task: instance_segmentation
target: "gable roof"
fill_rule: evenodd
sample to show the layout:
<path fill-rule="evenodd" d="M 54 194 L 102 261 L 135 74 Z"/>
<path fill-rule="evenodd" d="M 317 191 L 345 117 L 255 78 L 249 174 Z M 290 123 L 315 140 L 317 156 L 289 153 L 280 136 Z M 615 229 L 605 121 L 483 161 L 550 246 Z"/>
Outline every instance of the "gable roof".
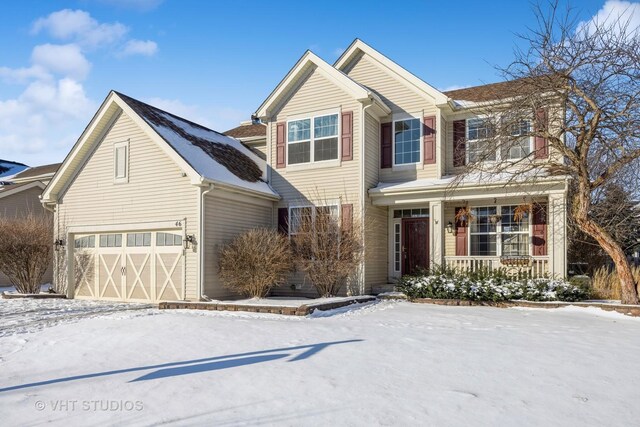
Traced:
<path fill-rule="evenodd" d="M 255 116 L 261 118 L 270 116 L 272 107 L 278 105 L 280 100 L 288 94 L 290 89 L 292 89 L 305 74 L 313 67 L 318 70 L 333 83 L 355 98 L 357 101 L 371 103 L 387 114 L 391 111 L 387 105 L 386 106 L 379 96 L 353 80 L 343 73 L 326 62 L 309 50 L 307 50 L 257 110 Z"/>
<path fill-rule="evenodd" d="M 244 124 L 244 123 L 239 126 L 224 132 L 225 135 L 236 138 L 242 140 L 246 138 L 257 138 L 262 137 L 266 138 L 266 125 L 262 123 L 250 123 L 252 122 Z"/>
<path fill-rule="evenodd" d="M 210 183 L 229 189 L 237 190 L 272 199 L 279 199 L 278 195 L 263 179 L 267 164 L 240 141 L 115 91 L 111 91 L 88 125 L 47 187 L 43 195 L 43 202 L 55 202 L 91 155 L 92 148 L 99 144 L 120 114 L 124 112 L 190 177 L 191 183 L 196 185 Z"/>
<path fill-rule="evenodd" d="M 333 66 L 338 70 L 343 71 L 357 55 L 361 52 L 366 54 L 397 75 L 404 82 L 419 92 L 434 100 L 436 105 L 447 103 L 447 96 L 432 86 L 422 80 L 393 61 L 365 43 L 357 37 L 336 61 Z"/>
<path fill-rule="evenodd" d="M 18 183 L 5 183 L 7 184 L 0 183 L 0 199 L 10 196 L 17 193 L 36 187 L 42 190 L 46 187 L 42 182 L 38 181 L 30 181 L 32 182 Z"/>
<path fill-rule="evenodd" d="M 38 177 L 41 177 L 45 179 L 48 177 L 52 177 L 58 169 L 60 167 L 61 163 L 52 164 L 44 165 L 28 168 L 17 174 L 13 177 L 12 181 L 20 182 L 21 181 L 31 180 Z"/>
<path fill-rule="evenodd" d="M 444 92 L 449 98 L 455 101 L 484 102 L 492 101 L 516 97 L 521 94 L 529 92 L 532 90 L 540 90 L 541 84 L 546 81 L 539 81 L 533 85 L 531 78 L 523 78 L 514 80 L 500 82 L 452 90 Z"/>

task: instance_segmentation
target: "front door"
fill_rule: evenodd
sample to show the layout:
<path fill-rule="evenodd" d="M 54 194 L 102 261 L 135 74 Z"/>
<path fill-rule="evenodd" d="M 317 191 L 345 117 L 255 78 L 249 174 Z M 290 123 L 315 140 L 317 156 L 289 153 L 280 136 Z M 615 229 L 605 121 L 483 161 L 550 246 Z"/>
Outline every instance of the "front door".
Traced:
<path fill-rule="evenodd" d="M 404 218 L 402 221 L 402 250 L 403 254 L 402 275 L 412 275 L 429 267 L 429 222 L 428 218 Z"/>

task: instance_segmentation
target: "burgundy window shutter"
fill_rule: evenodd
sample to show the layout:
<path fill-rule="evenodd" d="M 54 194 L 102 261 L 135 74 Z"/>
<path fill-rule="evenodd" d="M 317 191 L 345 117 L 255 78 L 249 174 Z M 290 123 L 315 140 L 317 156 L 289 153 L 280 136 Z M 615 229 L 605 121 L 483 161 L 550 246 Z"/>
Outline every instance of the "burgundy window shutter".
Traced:
<path fill-rule="evenodd" d="M 341 115 L 342 126 L 341 137 L 341 160 L 346 161 L 353 160 L 353 111 L 343 111 Z"/>
<path fill-rule="evenodd" d="M 532 232 L 533 256 L 546 256 L 548 252 L 547 249 L 547 204 L 534 204 L 533 209 L 533 228 Z"/>
<path fill-rule="evenodd" d="M 281 122 L 276 125 L 277 129 L 276 142 L 276 168 L 284 168 L 286 165 L 286 124 L 283 122 Z"/>
<path fill-rule="evenodd" d="M 535 154 L 535 159 L 544 159 L 548 158 L 549 154 L 548 147 L 548 142 L 546 138 L 540 136 L 536 136 L 534 144 Z M 536 131 L 545 131 L 547 127 L 547 112 L 545 108 L 540 108 L 535 111 L 535 121 Z"/>
<path fill-rule="evenodd" d="M 457 120 L 453 122 L 453 166 L 456 167 L 464 166 L 466 163 L 466 120 Z"/>
<path fill-rule="evenodd" d="M 456 232 L 455 241 L 455 256 L 468 256 L 468 228 L 467 221 L 456 220 L 455 228 Z M 465 208 L 457 207 L 455 211 L 457 217 L 459 210 L 464 209 Z"/>
<path fill-rule="evenodd" d="M 289 227 L 288 208 L 284 207 L 286 208 L 278 208 L 278 231 L 284 235 L 288 235 L 289 229 Z"/>
<path fill-rule="evenodd" d="M 342 231 L 348 231 L 352 229 L 353 221 L 353 204 L 341 204 L 341 213 Z"/>
<path fill-rule="evenodd" d="M 381 168 L 392 168 L 392 123 L 381 123 Z"/>
<path fill-rule="evenodd" d="M 424 162 L 426 164 L 432 164 L 436 163 L 436 141 L 435 137 L 436 133 L 436 116 L 425 116 L 423 119 L 423 140 Z"/>

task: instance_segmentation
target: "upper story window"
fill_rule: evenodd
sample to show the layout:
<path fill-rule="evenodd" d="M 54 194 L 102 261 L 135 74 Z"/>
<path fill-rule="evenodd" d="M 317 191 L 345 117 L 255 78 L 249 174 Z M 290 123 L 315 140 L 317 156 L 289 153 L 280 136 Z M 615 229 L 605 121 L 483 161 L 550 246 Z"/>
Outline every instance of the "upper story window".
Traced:
<path fill-rule="evenodd" d="M 421 127 L 420 120 L 415 117 L 410 119 L 406 119 L 394 121 L 394 164 L 398 165 L 419 163 L 421 151 Z"/>
<path fill-rule="evenodd" d="M 503 134 L 503 143 L 497 144 L 491 140 L 496 134 L 494 129 L 494 124 L 490 118 L 471 118 L 466 120 L 466 146 L 468 162 L 471 163 L 482 161 L 513 160 L 518 160 L 527 157 L 531 152 L 531 139 L 530 135 L 531 127 L 531 121 L 524 119 L 511 123 L 508 116 L 503 116 L 501 134 L 498 134 L 498 140 Z"/>
<path fill-rule="evenodd" d="M 496 152 L 488 150 L 486 146 L 488 139 L 492 137 L 493 135 L 492 127 L 489 119 L 485 118 L 472 118 L 467 120 L 467 154 L 469 163 L 472 163 L 484 160 L 485 161 L 496 161 Z"/>
<path fill-rule="evenodd" d="M 288 160 L 288 164 L 293 164 L 310 163 L 338 159 L 338 114 L 327 115 L 289 121 L 287 129 Z"/>
<path fill-rule="evenodd" d="M 129 146 L 128 140 L 127 142 L 122 142 L 114 144 L 114 182 L 119 183 L 124 182 L 128 182 Z"/>

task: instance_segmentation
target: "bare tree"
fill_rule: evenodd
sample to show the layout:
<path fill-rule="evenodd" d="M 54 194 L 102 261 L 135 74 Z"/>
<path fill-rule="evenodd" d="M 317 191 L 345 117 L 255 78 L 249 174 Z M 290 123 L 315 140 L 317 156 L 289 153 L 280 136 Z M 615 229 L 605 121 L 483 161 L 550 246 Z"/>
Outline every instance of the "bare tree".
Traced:
<path fill-rule="evenodd" d="M 300 270 L 306 273 L 321 297 L 329 297 L 337 295 L 343 286 L 357 271 L 364 257 L 364 252 L 362 222 L 343 211 L 342 216 L 338 216 L 337 206 L 330 206 L 327 202 L 326 206 L 311 206 L 303 209 L 299 217 L 290 219 L 290 229 L 292 233 L 292 241 L 294 257 L 296 264 Z"/>
<path fill-rule="evenodd" d="M 226 245 L 220 252 L 219 274 L 224 286 L 250 297 L 261 298 L 266 296 L 272 288 L 285 283 L 287 278 L 293 267 L 290 245 L 288 239 L 273 229 L 263 229 L 259 228 L 247 231 L 239 235 Z"/>
<path fill-rule="evenodd" d="M 15 218 L 0 217 L 0 270 L 5 274 L 20 293 L 30 294 L 39 293 L 43 277 L 50 264 L 52 253 L 52 242 L 51 217 L 47 215 L 37 215 L 29 212 L 25 217 Z"/>
<path fill-rule="evenodd" d="M 489 98 L 496 100 L 484 103 L 479 109 L 489 117 L 483 148 L 474 153 L 465 175 L 483 173 L 501 173 L 512 182 L 541 182 L 553 175 L 570 177 L 573 189 L 569 199 L 569 214 L 577 227 L 597 242 L 614 262 L 622 285 L 622 299 L 623 303 L 638 304 L 638 298 L 634 278 L 623 247 L 594 206 L 605 188 L 620 183 L 622 177 L 632 185 L 639 183 L 640 165 L 640 29 L 630 27 L 630 21 L 618 16 L 610 16 L 607 20 L 579 23 L 574 19 L 572 10 L 561 11 L 556 1 L 544 10 L 542 6 L 535 7 L 538 26 L 522 38 L 527 47 L 515 50 L 515 61 L 502 71 L 509 84 L 492 86 L 495 91 Z M 533 137 L 536 142 L 533 151 L 521 143 Z"/>

